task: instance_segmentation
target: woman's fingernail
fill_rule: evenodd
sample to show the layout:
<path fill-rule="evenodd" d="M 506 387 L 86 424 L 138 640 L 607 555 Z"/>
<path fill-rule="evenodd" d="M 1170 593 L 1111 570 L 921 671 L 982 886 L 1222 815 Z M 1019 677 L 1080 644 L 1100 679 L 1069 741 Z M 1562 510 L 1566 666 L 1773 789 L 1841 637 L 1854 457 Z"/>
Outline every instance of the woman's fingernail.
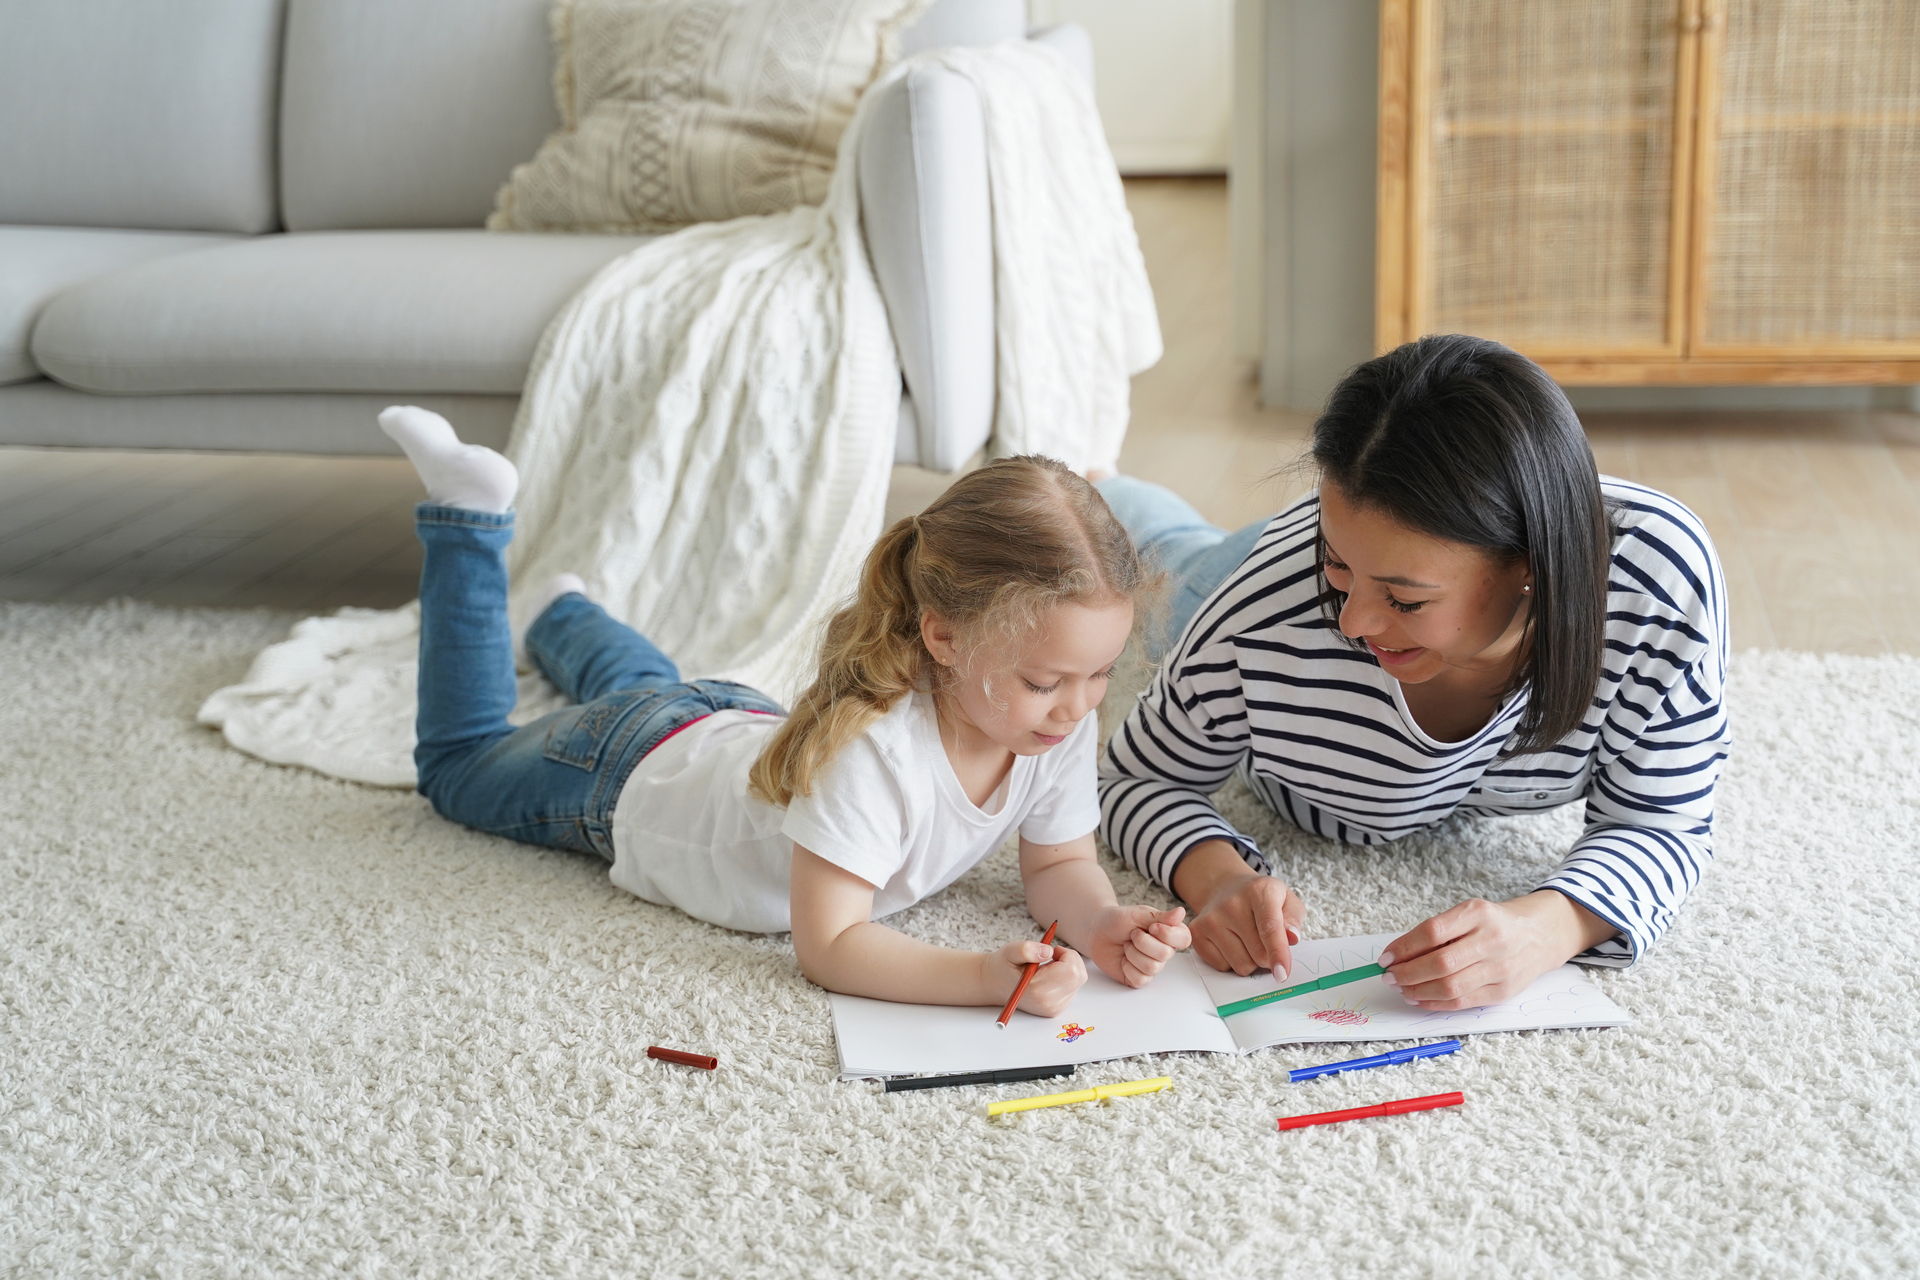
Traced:
<path fill-rule="evenodd" d="M 1397 978 L 1390 974 L 1382 975 L 1382 980 L 1386 985 L 1397 988 L 1400 984 Z"/>
<path fill-rule="evenodd" d="M 1382 952 L 1378 957 L 1376 963 L 1382 968 L 1390 968 L 1395 961 L 1394 955 L 1390 952 Z"/>
<path fill-rule="evenodd" d="M 1408 997 L 1403 996 L 1404 1003 L 1411 1007 L 1421 1007 L 1418 1001 Z"/>

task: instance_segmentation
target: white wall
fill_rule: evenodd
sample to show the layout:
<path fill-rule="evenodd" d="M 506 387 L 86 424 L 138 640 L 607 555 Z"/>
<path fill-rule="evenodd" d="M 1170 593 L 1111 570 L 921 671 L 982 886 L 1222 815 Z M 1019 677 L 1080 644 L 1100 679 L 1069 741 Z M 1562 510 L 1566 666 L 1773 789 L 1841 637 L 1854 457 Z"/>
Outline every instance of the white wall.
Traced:
<path fill-rule="evenodd" d="M 1039 28 L 1069 21 L 1084 26 L 1091 34 L 1095 55 L 1096 95 L 1110 145 L 1123 174 L 1226 172 L 1231 153 L 1233 0 L 1029 0 L 1029 21 Z"/>

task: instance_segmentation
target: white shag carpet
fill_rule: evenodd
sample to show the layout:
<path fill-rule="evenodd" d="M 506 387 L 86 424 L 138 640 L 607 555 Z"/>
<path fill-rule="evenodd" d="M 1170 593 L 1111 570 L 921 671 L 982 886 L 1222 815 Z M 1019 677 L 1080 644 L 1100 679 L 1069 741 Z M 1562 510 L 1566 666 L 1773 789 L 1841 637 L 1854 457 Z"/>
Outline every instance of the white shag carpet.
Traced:
<path fill-rule="evenodd" d="M 1672 933 L 1642 967 L 1597 978 L 1638 1021 L 1624 1030 L 1485 1036 L 1444 1060 L 1290 1087 L 1284 1070 L 1341 1054 L 1311 1046 L 1237 1058 L 1180 1055 L 1083 1067 L 1071 1087 L 1171 1073 L 1170 1093 L 985 1121 L 984 1101 L 1046 1090 L 1025 1086 L 885 1095 L 837 1079 L 826 997 L 800 977 L 785 939 L 728 934 L 614 891 L 598 861 L 515 845 L 446 824 L 414 797 L 250 760 L 192 721 L 197 702 L 285 632 L 287 615 L 102 607 L 0 605 L 0 1270 L 6 1276 L 506 1275 L 1893 1276 L 1920 1271 L 1920 959 L 1920 763 L 1920 660 L 1748 654 L 1734 666 L 1735 753 L 1720 805 L 1719 860 Z M 1397 930 L 1463 896 L 1518 891 L 1568 843 L 1578 816 L 1461 821 L 1384 851 L 1347 850 L 1281 831 L 1240 796 L 1229 807 L 1275 848 L 1323 935 Z M 894 922 L 923 937 L 985 947 L 1030 933 L 1011 860 L 1002 855 Z M 1274 1117 L 1455 1089 L 1464 1108 L 1279 1134 Z M 646 1060 L 652 1042 L 718 1054 L 713 1075 Z M 1157 896 L 1110 862 L 1124 895 Z"/>

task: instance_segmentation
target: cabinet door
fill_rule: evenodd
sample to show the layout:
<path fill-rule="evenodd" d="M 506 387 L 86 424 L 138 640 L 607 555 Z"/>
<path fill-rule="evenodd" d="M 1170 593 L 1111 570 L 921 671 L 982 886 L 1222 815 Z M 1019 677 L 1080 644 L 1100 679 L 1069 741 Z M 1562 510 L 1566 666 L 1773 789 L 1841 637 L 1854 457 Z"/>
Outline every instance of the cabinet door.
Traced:
<path fill-rule="evenodd" d="M 1702 64 L 1694 355 L 1735 359 L 1920 356 L 1920 3 L 1904 0 L 1710 0 Z"/>
<path fill-rule="evenodd" d="M 1692 102 L 1696 64 L 1689 0 L 1415 0 L 1383 9 L 1382 235 L 1396 218 L 1405 229 L 1404 264 L 1382 238 L 1381 338 L 1390 339 L 1392 308 L 1400 307 L 1402 339 L 1432 332 L 1467 332 L 1498 339 L 1536 358 L 1678 359 L 1684 350 L 1691 127 L 1677 104 Z M 1391 188 L 1391 68 L 1397 7 L 1406 14 L 1407 63 L 1405 189 Z M 1399 298 L 1385 274 L 1397 270 L 1405 283 Z"/>

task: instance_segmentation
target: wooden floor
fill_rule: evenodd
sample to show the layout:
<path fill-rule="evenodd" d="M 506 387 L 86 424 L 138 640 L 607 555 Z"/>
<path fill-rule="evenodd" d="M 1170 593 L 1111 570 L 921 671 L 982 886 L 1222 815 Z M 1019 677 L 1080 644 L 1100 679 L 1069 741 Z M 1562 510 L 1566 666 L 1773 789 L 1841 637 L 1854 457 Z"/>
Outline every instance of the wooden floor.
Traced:
<path fill-rule="evenodd" d="M 0 448 L 0 599 L 93 601 L 125 595 L 165 603 L 328 610 L 342 605 L 391 606 L 412 598 L 420 560 L 409 524 L 418 484 L 403 459 Z M 1920 654 L 1920 415 L 1890 412 L 1583 414 L 1602 471 L 1654 485 L 1682 499 L 1705 519 L 1728 571 L 1735 647 Z M 1134 420 L 1122 458 L 1123 470 L 1170 485 L 1225 528 L 1261 518 L 1312 482 L 1298 466 L 1312 418 L 1256 407 L 1252 367 L 1231 357 L 1225 190 L 1218 179 L 1131 180 L 1127 187 L 1161 312 L 1168 352 L 1134 383 Z M 911 507 L 936 487 L 902 482 L 894 505 Z"/>

